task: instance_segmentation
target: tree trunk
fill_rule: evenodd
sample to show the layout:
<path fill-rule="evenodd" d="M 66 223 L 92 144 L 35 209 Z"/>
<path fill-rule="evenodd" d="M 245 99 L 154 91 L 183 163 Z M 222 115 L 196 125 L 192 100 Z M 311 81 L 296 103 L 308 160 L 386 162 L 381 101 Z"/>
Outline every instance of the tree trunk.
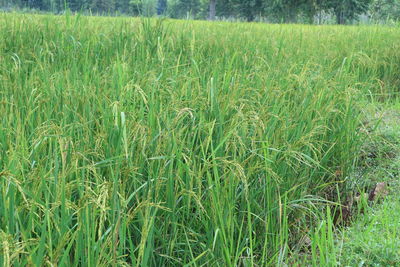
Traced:
<path fill-rule="evenodd" d="M 255 18 L 255 16 L 251 13 L 249 14 L 248 14 L 247 18 L 247 22 L 253 22 Z"/>
<path fill-rule="evenodd" d="M 209 20 L 215 20 L 216 12 L 216 0 L 210 0 L 209 5 Z"/>
<path fill-rule="evenodd" d="M 167 0 L 158 0 L 157 9 L 157 15 L 164 15 L 167 8 Z"/>
<path fill-rule="evenodd" d="M 337 24 L 340 24 L 341 25 L 346 23 L 346 21 L 344 13 L 342 10 L 339 10 L 335 12 Z"/>

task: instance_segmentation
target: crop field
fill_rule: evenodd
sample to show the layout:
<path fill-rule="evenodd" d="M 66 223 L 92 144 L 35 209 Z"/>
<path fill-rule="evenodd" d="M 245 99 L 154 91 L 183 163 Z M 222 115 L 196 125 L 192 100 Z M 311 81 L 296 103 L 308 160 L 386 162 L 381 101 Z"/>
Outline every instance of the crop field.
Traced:
<path fill-rule="evenodd" d="M 68 14 L 61 16 L 0 13 L 0 266 L 263 266 L 292 264 L 295 256 L 304 253 L 304 237 L 310 237 L 314 244 L 310 254 L 314 265 L 329 266 L 335 264 L 324 258 L 325 245 L 332 236 L 331 222 L 341 195 L 343 182 L 356 165 L 364 135 L 361 129 L 363 101 L 384 101 L 398 94 L 400 86 L 400 28 L 381 26 L 321 26 L 167 20 L 127 18 L 89 17 Z"/>

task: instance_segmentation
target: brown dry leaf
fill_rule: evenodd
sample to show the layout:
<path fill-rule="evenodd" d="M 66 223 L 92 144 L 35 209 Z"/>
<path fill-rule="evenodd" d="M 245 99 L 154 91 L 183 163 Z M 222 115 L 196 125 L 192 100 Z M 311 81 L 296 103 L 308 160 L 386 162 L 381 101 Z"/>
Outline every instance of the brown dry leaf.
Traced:
<path fill-rule="evenodd" d="M 337 169 L 335 172 L 335 177 L 337 178 L 341 177 L 343 173 L 341 169 Z"/>
<path fill-rule="evenodd" d="M 379 182 L 381 183 L 377 183 L 373 190 L 370 192 L 368 200 L 371 201 L 375 201 L 375 200 L 383 198 L 387 196 L 389 192 L 388 193 L 388 188 L 387 183 L 383 182 Z"/>

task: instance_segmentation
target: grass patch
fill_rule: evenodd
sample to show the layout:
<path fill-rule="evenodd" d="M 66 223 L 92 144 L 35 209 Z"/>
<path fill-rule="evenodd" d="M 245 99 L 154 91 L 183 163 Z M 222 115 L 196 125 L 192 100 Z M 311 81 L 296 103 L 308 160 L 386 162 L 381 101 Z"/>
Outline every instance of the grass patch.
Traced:
<path fill-rule="evenodd" d="M 400 218 L 398 212 L 400 200 L 398 196 L 392 195 L 385 200 L 384 203 L 370 210 L 360 217 L 349 229 L 345 231 L 342 241 L 343 242 L 342 253 L 339 257 L 339 261 L 342 266 L 396 266 L 400 261 L 399 255 L 400 249 Z M 400 188 L 397 184 L 396 189 Z"/>
<path fill-rule="evenodd" d="M 373 141 L 367 146 L 368 150 L 373 150 L 377 156 L 372 160 L 367 160 L 368 165 L 362 166 L 364 183 L 362 183 L 367 189 L 370 185 L 379 182 L 385 182 L 389 184 L 389 196 L 379 204 L 366 209 L 364 213 L 357 217 L 352 226 L 344 230 L 340 239 L 341 244 L 340 263 L 345 266 L 396 266 L 400 261 L 399 255 L 400 249 L 400 216 L 397 214 L 400 207 L 400 199 L 397 193 L 400 188 L 399 178 L 400 162 L 400 140 L 399 136 L 400 128 L 399 124 L 400 118 L 400 108 L 398 104 L 371 106 L 370 111 L 375 111 L 376 116 L 369 115 L 370 118 L 378 117 L 381 121 L 380 125 L 373 133 Z"/>

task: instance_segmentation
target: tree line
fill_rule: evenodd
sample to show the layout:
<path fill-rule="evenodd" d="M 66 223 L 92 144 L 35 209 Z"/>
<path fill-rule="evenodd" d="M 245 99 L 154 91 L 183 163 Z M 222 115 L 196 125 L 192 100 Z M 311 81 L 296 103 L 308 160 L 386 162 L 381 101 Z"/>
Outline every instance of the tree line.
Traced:
<path fill-rule="evenodd" d="M 10 8 L 31 9 L 59 13 L 63 12 L 67 9 L 76 12 L 113 15 L 118 14 L 137 16 L 152 16 L 156 15 L 177 18 L 207 19 L 211 20 L 220 19 L 240 19 L 248 21 L 265 20 L 270 22 L 291 23 L 299 22 L 306 23 L 317 23 L 324 17 L 334 18 L 337 24 L 344 24 L 356 21 L 360 14 L 366 14 L 382 20 L 388 18 L 396 20 L 400 18 L 400 0 L 0 0 L 1 6 Z"/>

